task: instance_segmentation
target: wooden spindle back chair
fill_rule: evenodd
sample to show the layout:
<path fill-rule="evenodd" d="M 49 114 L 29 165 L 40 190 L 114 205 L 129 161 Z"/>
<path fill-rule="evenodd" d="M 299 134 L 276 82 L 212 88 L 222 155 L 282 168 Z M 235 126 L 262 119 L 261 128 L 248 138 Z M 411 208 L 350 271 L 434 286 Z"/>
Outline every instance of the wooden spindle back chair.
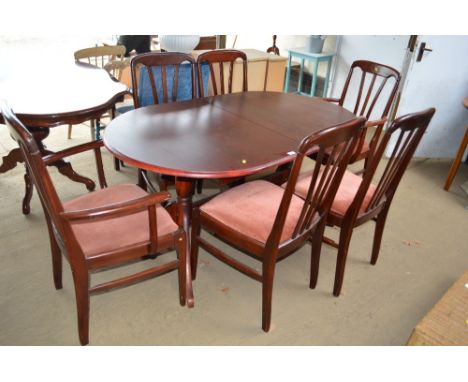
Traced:
<path fill-rule="evenodd" d="M 185 64 L 184 68 L 188 68 L 190 72 L 190 79 L 191 93 L 188 97 L 192 99 L 196 98 L 196 80 L 195 61 L 192 56 L 185 53 L 173 52 L 157 52 L 138 55 L 133 58 L 131 62 L 131 69 L 134 107 L 138 108 L 142 106 L 141 94 L 141 76 L 148 76 L 152 98 L 152 104 L 156 104 L 174 102 L 178 101 L 179 81 L 181 78 L 181 65 Z"/>
<path fill-rule="evenodd" d="M 147 53 L 135 56 L 131 62 L 131 71 L 133 94 L 134 107 L 137 108 L 151 104 L 173 103 L 179 100 L 192 99 L 197 98 L 196 83 L 196 64 L 194 58 L 188 54 L 177 52 L 156 52 L 152 53 Z M 165 190 L 175 182 L 174 177 L 162 175 L 158 175 L 158 182 L 161 190 Z M 189 94 L 183 94 L 179 93 L 179 85 L 184 86 L 188 85 L 182 81 L 187 81 L 187 73 L 189 77 Z M 139 169 L 139 177 L 144 178 L 146 182 L 149 182 L 146 171 Z M 115 164 L 117 169 L 121 166 L 117 161 Z M 151 96 L 146 93 L 150 92 Z"/>
<path fill-rule="evenodd" d="M 121 73 L 125 65 L 124 59 L 125 47 L 121 45 L 106 45 L 102 46 L 99 46 L 81 49 L 74 52 L 74 57 L 76 61 L 82 62 L 104 69 L 110 73 L 115 79 L 120 80 Z M 100 120 L 91 120 L 91 140 L 100 139 L 100 133 L 101 125 Z M 68 139 L 71 139 L 72 131 L 72 125 L 68 125 Z M 107 116 L 111 118 L 114 118 L 115 111 L 114 107 Z"/>
<path fill-rule="evenodd" d="M 353 62 L 344 85 L 340 98 L 336 99 L 332 98 L 324 98 L 330 102 L 335 102 L 344 107 L 349 106 L 356 116 L 363 116 L 367 119 L 366 128 L 363 132 L 350 162 L 351 163 L 367 158 L 371 155 L 377 144 L 391 107 L 396 95 L 400 81 L 400 73 L 392 67 L 370 61 L 360 60 Z M 359 85 L 356 96 L 352 98 L 350 92 L 350 85 L 357 77 Z M 368 144 L 365 139 L 367 132 L 369 128 L 376 128 Z M 376 112 L 376 104 L 383 108 L 381 113 Z M 386 100 L 383 95 L 387 96 Z"/>
<path fill-rule="evenodd" d="M 1 106 L 2 114 L 12 136 L 18 143 L 26 163 L 26 176 L 30 177 L 37 189 L 48 227 L 52 258 L 54 284 L 56 289 L 62 289 L 62 254 L 69 261 L 73 277 L 76 297 L 79 338 L 83 346 L 89 342 L 89 318 L 90 296 L 158 276 L 173 270 L 178 270 L 179 278 L 179 298 L 182 305 L 186 303 L 193 304 L 192 297 L 188 296 L 186 275 L 185 232 L 175 224 L 168 212 L 159 205 L 170 198 L 170 194 L 166 192 L 148 194 L 136 185 L 120 185 L 107 187 L 103 169 L 101 153 L 102 141 L 94 141 L 57 152 L 43 157 L 32 135 L 4 102 Z M 94 151 L 99 181 L 101 189 L 66 202 L 61 201 L 48 171 L 48 165 L 64 157 L 84 152 L 89 150 Z M 154 256 L 175 248 L 178 255 L 176 259 L 118 279 L 91 286 L 91 273 L 140 260 L 147 260 L 149 256 Z"/>
<path fill-rule="evenodd" d="M 285 189 L 263 180 L 248 182 L 220 194 L 194 210 L 192 230 L 192 277 L 196 277 L 198 254 L 198 248 L 201 247 L 217 258 L 246 275 L 262 283 L 262 329 L 267 332 L 270 328 L 273 279 L 276 263 L 293 253 L 307 242 L 312 241 L 311 275 L 318 271 L 314 262 L 319 256 L 326 216 L 365 121 L 363 117 L 313 134 L 305 138 L 300 145 Z M 322 167 L 318 161 L 304 201 L 294 194 L 295 187 L 304 158 L 312 150 L 316 151 L 319 158 L 324 159 L 326 164 Z M 260 272 L 226 254 L 201 237 L 201 227 L 230 245 L 251 256 L 263 264 Z M 334 161 L 329 157 L 325 160 L 325 149 L 330 149 L 337 154 Z"/>
<path fill-rule="evenodd" d="M 342 288 L 346 260 L 353 229 L 373 219 L 376 223 L 371 260 L 371 264 L 375 265 L 379 254 L 382 237 L 386 219 L 394 195 L 407 167 L 427 128 L 436 109 L 431 108 L 424 111 L 397 118 L 385 132 L 374 154 L 369 160 L 368 167 L 362 178 L 349 171 L 345 172 L 342 182 L 338 190 L 327 218 L 327 225 L 340 227 L 339 244 L 325 238 L 326 242 L 336 247 L 338 252 L 333 295 L 339 296 Z M 375 175 L 382 157 L 390 142 L 394 144 L 386 164 L 381 174 Z M 303 177 L 296 189 L 296 194 L 302 197 L 306 195 L 305 189 L 309 175 Z M 311 282 L 314 288 L 316 284 L 317 276 Z"/>
<path fill-rule="evenodd" d="M 234 71 L 235 64 L 238 60 L 242 60 L 242 87 L 241 91 L 248 91 L 247 66 L 247 57 L 244 52 L 236 50 L 224 49 L 226 50 L 214 50 L 202 53 L 197 57 L 198 71 L 198 80 L 200 97 L 205 97 L 207 95 L 207 89 L 204 88 L 203 83 L 203 76 L 202 71 L 203 65 L 209 64 L 209 86 L 214 96 L 219 95 L 229 94 L 233 92 Z M 228 70 L 226 76 L 226 65 Z"/>

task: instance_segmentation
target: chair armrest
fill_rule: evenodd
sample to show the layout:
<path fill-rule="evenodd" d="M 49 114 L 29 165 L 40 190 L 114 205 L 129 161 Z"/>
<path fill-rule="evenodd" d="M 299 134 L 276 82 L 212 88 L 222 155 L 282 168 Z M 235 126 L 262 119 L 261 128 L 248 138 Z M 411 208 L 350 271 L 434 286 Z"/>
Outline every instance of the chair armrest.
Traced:
<path fill-rule="evenodd" d="M 63 158 L 87 151 L 92 150 L 98 149 L 103 146 L 102 140 L 95 141 L 89 142 L 75 146 L 44 156 L 43 159 L 46 165 L 51 164 Z"/>
<path fill-rule="evenodd" d="M 61 217 L 71 223 L 88 223 L 92 221 L 106 220 L 134 214 L 147 210 L 170 199 L 172 195 L 168 192 L 164 191 L 156 194 L 149 194 L 143 197 L 137 199 L 133 199 L 125 202 L 111 204 L 106 206 L 82 210 L 66 211 L 60 213 Z"/>
<path fill-rule="evenodd" d="M 377 120 L 367 121 L 365 124 L 365 128 L 367 128 L 377 126 L 383 126 L 387 121 L 387 117 L 383 117 L 383 118 Z"/>
<path fill-rule="evenodd" d="M 327 97 L 322 97 L 324 98 L 318 98 L 321 100 L 328 102 L 332 102 L 339 103 L 340 101 L 340 99 Z"/>

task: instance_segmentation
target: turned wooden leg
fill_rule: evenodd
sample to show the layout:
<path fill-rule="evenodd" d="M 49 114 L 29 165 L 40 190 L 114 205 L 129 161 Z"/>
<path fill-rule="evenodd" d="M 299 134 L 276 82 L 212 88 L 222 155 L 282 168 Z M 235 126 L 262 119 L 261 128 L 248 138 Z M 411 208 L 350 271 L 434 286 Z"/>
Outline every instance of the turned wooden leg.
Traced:
<path fill-rule="evenodd" d="M 30 202 L 32 198 L 33 190 L 33 184 L 30 177 L 29 170 L 27 166 L 25 166 L 25 173 L 24 177 L 25 185 L 25 193 L 22 204 L 22 210 L 24 215 L 28 215 L 30 212 Z"/>
<path fill-rule="evenodd" d="M 185 254 L 187 260 L 185 265 L 186 269 L 185 278 L 186 276 L 186 286 L 187 306 L 190 308 L 194 306 L 194 301 L 192 284 L 191 267 L 189 259 L 190 259 L 190 229 L 191 223 L 192 199 L 194 192 L 194 183 L 193 179 L 177 177 L 175 181 L 175 184 L 177 196 L 178 214 L 177 213 L 178 221 L 178 225 L 184 229 L 186 237 L 185 246 Z"/>
<path fill-rule="evenodd" d="M 186 245 L 185 241 L 186 239 L 184 234 L 180 234 L 175 240 L 176 240 L 175 246 L 177 254 L 179 261 L 178 275 L 179 281 L 179 292 L 180 304 L 185 307 L 187 300 L 187 287 L 186 283 L 187 281 L 186 268 L 187 270 L 186 264 L 189 262 L 187 258 L 187 254 L 185 250 Z"/>

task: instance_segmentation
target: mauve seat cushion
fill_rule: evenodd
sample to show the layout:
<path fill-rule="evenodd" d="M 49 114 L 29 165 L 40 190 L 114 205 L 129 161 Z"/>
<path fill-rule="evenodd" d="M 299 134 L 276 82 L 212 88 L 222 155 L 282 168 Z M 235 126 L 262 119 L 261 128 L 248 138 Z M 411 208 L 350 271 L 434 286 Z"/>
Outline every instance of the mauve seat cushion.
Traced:
<path fill-rule="evenodd" d="M 349 171 L 345 171 L 344 175 L 332 205 L 331 212 L 335 215 L 344 216 L 355 197 L 363 178 Z M 299 176 L 296 186 L 295 193 L 301 197 L 305 198 L 307 194 L 308 188 L 310 183 L 313 170 L 305 172 Z M 376 187 L 375 185 L 371 184 L 367 192 L 359 212 L 363 213 L 368 205 L 375 191 Z"/>
<path fill-rule="evenodd" d="M 261 243 L 265 243 L 272 229 L 284 191 L 281 187 L 262 180 L 257 180 L 240 185 L 229 190 L 214 198 L 200 207 L 201 212 L 245 236 Z M 293 194 L 285 225 L 280 241 L 283 242 L 291 238 L 303 205 L 303 200 Z"/>
<path fill-rule="evenodd" d="M 147 242 L 149 241 L 149 219 L 147 211 L 139 212 L 139 213 L 117 218 L 95 222 L 76 224 L 72 224 L 72 229 L 85 255 L 89 256 Z M 148 194 L 138 186 L 130 184 L 124 184 L 98 190 L 71 200 L 63 204 L 65 211 L 79 210 L 100 207 L 143 197 Z M 174 222 L 168 212 L 160 206 L 156 208 L 158 236 L 162 236 L 176 231 L 178 227 Z"/>

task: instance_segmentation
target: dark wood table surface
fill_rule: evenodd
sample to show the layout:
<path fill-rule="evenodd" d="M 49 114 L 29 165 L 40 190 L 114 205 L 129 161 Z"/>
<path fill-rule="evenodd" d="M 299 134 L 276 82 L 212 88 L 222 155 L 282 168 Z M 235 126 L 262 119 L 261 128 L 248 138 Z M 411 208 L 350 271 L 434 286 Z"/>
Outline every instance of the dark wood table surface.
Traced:
<path fill-rule="evenodd" d="M 27 126 L 34 136 L 43 155 L 53 153 L 44 147 L 42 142 L 49 134 L 49 128 L 63 124 L 78 124 L 90 119 L 96 119 L 113 107 L 116 101 L 129 91 L 126 86 L 112 78 L 106 71 L 87 64 L 71 62 L 67 65 L 55 66 L 52 61 L 46 65 L 35 62 L 26 70 L 20 66 L 16 71 L 0 82 L 0 98 L 5 100 L 23 123 Z M 54 163 L 61 173 L 72 180 L 85 184 L 89 191 L 96 187 L 93 181 L 76 173 L 68 162 L 61 160 Z M 23 161 L 19 148 L 14 148 L 7 156 L 3 157 L 0 173 L 5 173 Z M 23 213 L 27 215 L 30 211 L 29 203 L 32 195 L 32 186 L 29 176 L 25 176 L 26 194 L 23 200 Z M 0 123 L 4 122 L 0 113 Z"/>
<path fill-rule="evenodd" d="M 103 140 L 108 150 L 118 158 L 134 166 L 158 173 L 176 176 L 175 184 L 178 204 L 178 223 L 189 233 L 195 180 L 199 179 L 214 178 L 225 178 L 251 175 L 273 167 L 293 161 L 295 151 L 303 138 L 316 131 L 357 118 L 352 113 L 341 107 L 321 100 L 287 93 L 267 92 L 246 92 L 186 101 L 176 103 L 143 107 L 124 114 L 111 121 L 107 127 Z M 189 255 L 190 243 L 187 239 L 187 254 Z"/>

